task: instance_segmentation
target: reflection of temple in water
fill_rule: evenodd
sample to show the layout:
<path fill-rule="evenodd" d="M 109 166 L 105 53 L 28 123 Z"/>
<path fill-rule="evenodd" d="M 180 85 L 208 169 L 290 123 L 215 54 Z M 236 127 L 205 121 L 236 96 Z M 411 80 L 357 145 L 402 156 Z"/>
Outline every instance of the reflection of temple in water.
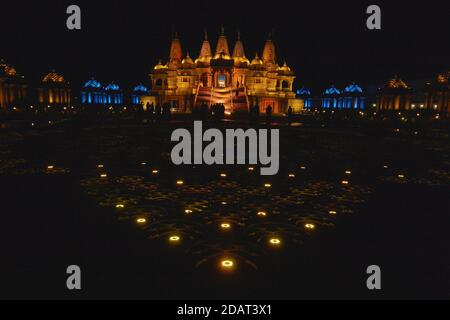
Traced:
<path fill-rule="evenodd" d="M 277 62 L 275 44 L 270 38 L 266 41 L 261 58 L 256 54 L 252 61 L 246 58 L 243 44 L 239 34 L 231 55 L 223 27 L 213 56 L 211 46 L 206 34 L 197 59 L 193 60 L 188 53 L 183 57 L 182 47 L 179 39 L 176 35 L 172 40 L 168 62 L 164 64 L 160 61 L 153 69 L 150 75 L 151 81 L 151 95 L 156 103 L 162 104 L 169 103 L 174 108 L 181 112 L 189 112 L 205 103 L 209 106 L 215 103 L 223 103 L 227 112 L 247 112 L 251 105 L 259 105 L 261 113 L 267 106 L 271 105 L 275 113 L 285 112 L 290 105 L 296 110 L 300 110 L 303 106 L 303 100 L 296 99 L 293 91 L 294 73 L 285 62 L 281 67 Z"/>

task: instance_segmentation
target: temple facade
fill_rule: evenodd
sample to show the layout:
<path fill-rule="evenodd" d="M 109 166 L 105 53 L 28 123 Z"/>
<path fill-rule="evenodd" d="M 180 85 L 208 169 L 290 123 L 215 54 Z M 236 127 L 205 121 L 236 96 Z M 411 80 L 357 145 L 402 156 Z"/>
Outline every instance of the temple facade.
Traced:
<path fill-rule="evenodd" d="M 434 82 L 426 83 L 424 90 L 424 108 L 427 110 L 431 110 L 440 112 L 450 114 L 450 86 L 449 82 L 450 78 L 450 72 L 438 75 Z"/>
<path fill-rule="evenodd" d="M 397 75 L 395 77 L 389 80 L 379 91 L 377 101 L 377 110 L 382 111 L 402 111 L 411 110 L 411 106 L 412 88 L 409 86 L 401 79 Z"/>
<path fill-rule="evenodd" d="M 113 82 L 104 87 L 98 81 L 92 78 L 85 83 L 81 90 L 81 102 L 82 106 L 105 106 L 109 107 L 114 106 L 122 106 L 124 102 L 123 93 L 119 86 Z"/>
<path fill-rule="evenodd" d="M 360 86 L 353 82 L 349 85 L 342 91 L 333 86 L 325 90 L 322 96 L 321 100 L 321 104 L 322 108 L 326 109 L 351 110 L 349 109 L 357 110 L 361 110 L 365 109 L 365 102 L 366 98 L 362 89 Z"/>
<path fill-rule="evenodd" d="M 4 60 L 0 60 L 0 110 L 13 109 L 11 108 L 22 107 L 26 104 L 27 100 L 27 87 L 23 77 L 19 75 L 14 67 L 8 64 Z"/>
<path fill-rule="evenodd" d="M 43 77 L 37 91 L 38 105 L 45 107 L 50 106 L 66 108 L 70 107 L 71 99 L 71 91 L 69 83 L 65 81 L 64 77 L 60 74 L 54 71 L 52 71 Z"/>
<path fill-rule="evenodd" d="M 265 43 L 261 57 L 257 53 L 251 62 L 246 56 L 243 43 L 238 35 L 232 52 L 230 49 L 223 27 L 213 54 L 206 32 L 198 57 L 194 60 L 188 53 L 183 54 L 180 39 L 175 35 L 171 42 L 170 51 L 167 63 L 159 61 L 150 74 L 151 89 L 150 94 L 158 104 L 170 104 L 174 111 L 183 112 L 189 112 L 205 104 L 209 106 L 216 103 L 223 103 L 227 113 L 247 112 L 251 106 L 259 106 L 260 112 L 264 112 L 267 106 L 271 106 L 274 113 L 285 113 L 290 105 L 301 109 L 303 100 L 297 99 L 293 87 L 296 73 L 285 63 L 278 65 L 275 45 L 272 39 L 268 39 Z"/>

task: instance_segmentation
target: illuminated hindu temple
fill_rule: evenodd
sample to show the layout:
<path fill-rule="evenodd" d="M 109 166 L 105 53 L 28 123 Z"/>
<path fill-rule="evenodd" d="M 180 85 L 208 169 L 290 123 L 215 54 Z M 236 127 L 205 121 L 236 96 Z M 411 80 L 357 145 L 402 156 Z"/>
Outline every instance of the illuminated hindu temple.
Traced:
<path fill-rule="evenodd" d="M 113 82 L 104 87 L 103 88 L 102 84 L 93 78 L 85 83 L 81 90 L 81 102 L 83 106 L 111 106 L 115 105 L 119 106 L 123 104 L 123 95 L 122 91 L 119 86 Z"/>
<path fill-rule="evenodd" d="M 327 109 L 365 109 L 365 100 L 366 98 L 361 87 L 354 82 L 346 87 L 342 91 L 333 86 L 330 87 L 325 90 L 322 97 L 322 108 Z"/>
<path fill-rule="evenodd" d="M 395 76 L 386 83 L 379 91 L 377 106 L 378 110 L 411 110 L 411 104 L 412 88 L 409 86 L 401 79 L 397 76 Z"/>
<path fill-rule="evenodd" d="M 257 52 L 252 60 L 246 57 L 243 41 L 238 33 L 232 53 L 230 50 L 227 37 L 223 28 L 222 29 L 213 55 L 211 44 L 206 33 L 197 58 L 193 59 L 188 52 L 183 54 L 181 42 L 177 35 L 172 38 L 167 64 L 160 61 L 153 69 L 150 75 L 151 88 L 150 95 L 157 104 L 170 104 L 175 111 L 182 112 L 189 112 L 205 104 L 209 106 L 216 103 L 224 104 L 226 112 L 230 113 L 247 112 L 251 106 L 259 106 L 260 112 L 264 112 L 267 106 L 271 106 L 274 113 L 285 113 L 290 106 L 297 111 L 303 109 L 303 99 L 297 99 L 293 87 L 295 73 L 285 62 L 280 65 L 277 59 L 275 42 L 270 38 L 266 40 L 261 56 Z"/>
<path fill-rule="evenodd" d="M 24 78 L 18 74 L 15 68 L 7 63 L 1 59 L 0 62 L 0 109 L 5 109 L 9 108 L 22 107 L 26 103 L 27 95 L 27 86 L 24 81 Z"/>
<path fill-rule="evenodd" d="M 450 72 L 438 75 L 434 81 L 426 84 L 424 90 L 424 94 L 425 96 L 424 101 L 424 108 L 428 110 L 432 110 L 444 113 L 450 113 Z"/>
<path fill-rule="evenodd" d="M 53 71 L 45 75 L 42 79 L 37 91 L 38 104 L 45 107 L 49 106 L 62 107 L 69 107 L 71 102 L 71 91 L 69 83 L 68 84 L 62 75 L 53 70 Z"/>

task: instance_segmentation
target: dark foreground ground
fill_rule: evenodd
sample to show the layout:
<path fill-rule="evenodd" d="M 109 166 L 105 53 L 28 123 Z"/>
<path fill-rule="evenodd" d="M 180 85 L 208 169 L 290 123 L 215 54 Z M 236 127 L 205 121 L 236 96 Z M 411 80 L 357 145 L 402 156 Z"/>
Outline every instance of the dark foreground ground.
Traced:
<path fill-rule="evenodd" d="M 260 186 L 268 180 L 257 176 L 247 176 L 247 168 L 177 168 L 170 165 L 170 133 L 174 127 L 191 127 L 189 123 L 175 123 L 154 125 L 123 121 L 107 121 L 95 124 L 63 123 L 31 130 L 3 130 L 1 144 L 0 190 L 1 198 L 0 242 L 2 246 L 0 264 L 0 298 L 148 298 L 209 299 L 398 298 L 450 298 L 450 147 L 447 133 L 360 127 L 338 127 L 316 122 L 290 128 L 281 127 L 281 168 L 279 176 L 270 180 L 273 186 L 270 192 Z M 81 265 L 83 289 L 78 293 L 66 290 L 66 267 L 72 264 Z M 366 267 L 374 263 L 382 268 L 382 291 L 371 292 L 366 289 Z M 239 262 L 236 271 L 229 273 L 219 272 L 214 266 L 221 253 L 231 254 Z M 213 227 L 223 217 L 236 223 L 237 231 L 229 236 L 218 233 Z M 263 238 L 272 232 L 282 236 L 285 246 L 277 250 L 266 249 Z M 171 228 L 182 233 L 186 241 L 173 247 L 164 240 Z M 206 207 L 190 218 L 176 211 L 206 200 Z M 275 213 L 267 221 L 252 220 L 253 208 Z M 143 228 L 136 226 L 134 218 L 143 214 L 149 217 L 149 225 Z M 230 183 L 210 188 L 224 170 Z M 313 221 L 318 228 L 308 234 L 301 229 L 304 221 Z M 107 182 L 99 181 L 99 163 L 107 168 Z M 181 191 L 173 182 L 182 176 L 186 184 Z M 216 202 L 225 198 L 231 206 L 223 210 Z M 127 203 L 124 212 L 118 212 L 114 203 Z M 229 123 L 216 126 L 245 127 L 244 123 Z M 343 178 L 350 181 L 349 190 L 340 185 Z M 288 181 L 287 173 L 295 173 L 295 181 Z M 338 211 L 336 217 L 327 217 L 331 209 Z M 155 167 L 160 171 L 157 178 L 150 173 Z M 197 188 L 207 188 L 198 195 L 194 192 Z M 352 170 L 350 177 L 344 175 L 346 170 Z M 50 173 L 48 164 L 56 166 Z"/>

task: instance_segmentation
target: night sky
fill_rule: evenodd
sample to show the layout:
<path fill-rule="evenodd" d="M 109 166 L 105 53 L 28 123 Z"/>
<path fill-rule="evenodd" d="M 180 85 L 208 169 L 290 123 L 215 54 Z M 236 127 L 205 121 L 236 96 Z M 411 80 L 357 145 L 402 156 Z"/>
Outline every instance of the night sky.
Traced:
<path fill-rule="evenodd" d="M 0 32 L 1 36 L 0 55 L 31 81 L 36 81 L 44 73 L 52 69 L 59 71 L 76 87 L 92 76 L 103 83 L 114 81 L 126 88 L 139 82 L 148 83 L 147 74 L 160 58 L 166 60 L 172 32 L 178 31 L 184 51 L 188 50 L 193 58 L 197 57 L 203 38 L 203 32 L 207 28 L 213 49 L 223 23 L 232 51 L 237 30 L 241 31 L 247 57 L 252 60 L 256 51 L 261 53 L 266 36 L 273 30 L 279 62 L 287 61 L 297 74 L 296 87 L 307 86 L 317 91 L 330 84 L 342 86 L 354 80 L 364 85 L 377 83 L 397 73 L 407 80 L 426 78 L 450 69 L 450 50 L 448 12 L 445 1 L 333 1 L 203 1 L 98 0 L 92 1 L 39 0 L 31 1 L 16 0 L 12 1 L 1 1 Z M 66 29 L 66 6 L 77 3 L 82 9 L 82 31 L 70 31 Z M 382 9 L 382 31 L 369 31 L 366 27 L 366 7 L 371 4 L 379 4 Z"/>

